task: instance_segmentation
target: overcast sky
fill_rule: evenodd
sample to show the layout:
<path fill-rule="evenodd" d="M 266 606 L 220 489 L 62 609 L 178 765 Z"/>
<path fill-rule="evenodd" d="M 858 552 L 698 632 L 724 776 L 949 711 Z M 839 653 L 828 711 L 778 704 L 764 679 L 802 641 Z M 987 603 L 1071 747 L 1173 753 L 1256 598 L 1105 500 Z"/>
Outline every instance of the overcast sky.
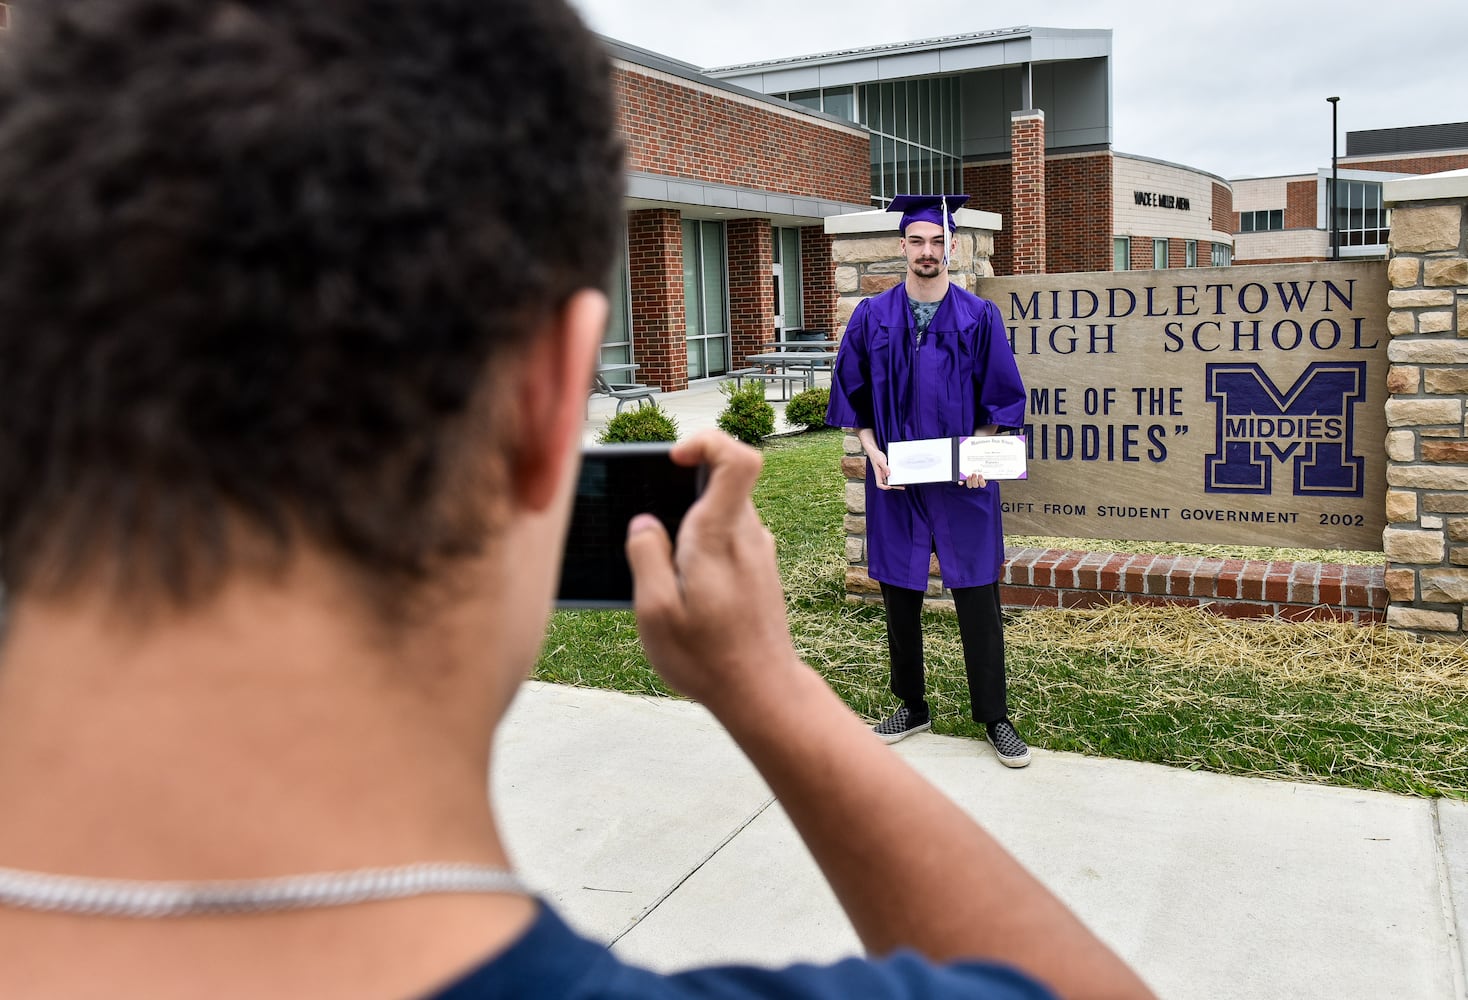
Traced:
<path fill-rule="evenodd" d="M 707 67 L 1023 25 L 1113 29 L 1114 149 L 1176 162 L 1231 178 L 1313 172 L 1331 161 L 1330 108 L 1324 98 L 1339 95 L 1340 154 L 1344 155 L 1346 131 L 1468 120 L 1468 0 L 1346 0 L 1309 4 L 1294 0 L 1212 0 L 1197 4 L 1167 0 L 992 0 L 986 3 L 944 4 L 859 0 L 572 0 L 596 31 L 625 42 L 703 67 Z"/>

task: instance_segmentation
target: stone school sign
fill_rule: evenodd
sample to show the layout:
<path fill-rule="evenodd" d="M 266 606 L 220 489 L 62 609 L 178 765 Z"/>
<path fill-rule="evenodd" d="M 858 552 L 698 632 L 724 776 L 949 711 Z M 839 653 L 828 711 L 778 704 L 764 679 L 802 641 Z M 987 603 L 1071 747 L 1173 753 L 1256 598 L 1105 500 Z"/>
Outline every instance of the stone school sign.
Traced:
<path fill-rule="evenodd" d="M 1380 550 L 1384 522 L 1387 281 L 1380 261 L 982 278 L 976 291 L 998 305 L 1029 393 L 1028 424 L 1029 479 L 1003 485 L 1006 532 L 1016 534 Z"/>

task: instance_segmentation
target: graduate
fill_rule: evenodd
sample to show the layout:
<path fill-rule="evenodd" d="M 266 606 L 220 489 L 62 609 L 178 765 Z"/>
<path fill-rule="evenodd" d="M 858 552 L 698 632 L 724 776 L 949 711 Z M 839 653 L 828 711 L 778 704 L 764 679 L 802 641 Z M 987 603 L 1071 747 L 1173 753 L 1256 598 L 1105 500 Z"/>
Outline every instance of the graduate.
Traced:
<path fill-rule="evenodd" d="M 908 266 L 904 282 L 859 304 L 849 322 L 835 361 L 827 423 L 855 429 L 867 457 L 866 496 L 869 574 L 880 583 L 887 620 L 892 692 L 901 703 L 874 731 L 889 743 L 931 727 L 926 697 L 920 618 L 932 554 L 937 553 L 944 586 L 952 592 L 960 625 L 972 711 L 1002 763 L 1015 769 L 1030 763 L 1029 748 L 1009 720 L 998 582 L 1004 554 L 999 488 L 976 474 L 957 482 L 891 486 L 886 455 L 889 442 L 1017 431 L 1024 422 L 1025 390 L 996 305 L 951 284 L 948 271 L 955 212 L 968 199 L 966 195 L 905 195 L 894 198 L 887 210 L 900 213 L 901 250 Z"/>

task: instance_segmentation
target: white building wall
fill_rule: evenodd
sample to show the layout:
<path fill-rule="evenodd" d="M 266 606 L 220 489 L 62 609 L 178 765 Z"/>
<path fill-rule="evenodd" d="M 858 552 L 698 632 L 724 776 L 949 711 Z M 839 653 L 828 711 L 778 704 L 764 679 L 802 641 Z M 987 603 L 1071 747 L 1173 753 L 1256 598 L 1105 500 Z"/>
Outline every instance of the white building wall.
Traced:
<path fill-rule="evenodd" d="M 1228 238 L 1232 219 L 1212 220 L 1212 195 L 1214 182 L 1227 184 L 1203 172 L 1173 164 L 1116 154 L 1113 170 L 1114 224 L 1116 235 L 1160 237 L 1214 241 Z M 1135 191 L 1188 199 L 1188 209 L 1136 204 Z"/>
<path fill-rule="evenodd" d="M 1285 209 L 1287 204 L 1287 185 L 1292 182 L 1303 181 L 1315 181 L 1313 174 L 1290 176 L 1232 180 L 1234 212 L 1265 210 Z"/>
<path fill-rule="evenodd" d="M 1237 234 L 1234 238 L 1234 262 L 1303 258 L 1323 259 L 1329 256 L 1329 236 L 1325 231 L 1312 229 L 1288 230 Z"/>

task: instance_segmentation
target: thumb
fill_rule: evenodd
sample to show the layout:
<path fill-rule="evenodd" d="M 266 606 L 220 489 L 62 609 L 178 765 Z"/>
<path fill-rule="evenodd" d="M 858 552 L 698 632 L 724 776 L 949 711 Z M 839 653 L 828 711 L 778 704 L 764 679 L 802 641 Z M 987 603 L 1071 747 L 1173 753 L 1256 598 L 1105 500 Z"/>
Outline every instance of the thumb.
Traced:
<path fill-rule="evenodd" d="M 625 550 L 634 581 L 634 606 L 639 613 L 667 607 L 677 602 L 680 589 L 672 559 L 672 543 L 662 523 L 654 515 L 643 513 L 634 517 L 629 523 Z"/>

